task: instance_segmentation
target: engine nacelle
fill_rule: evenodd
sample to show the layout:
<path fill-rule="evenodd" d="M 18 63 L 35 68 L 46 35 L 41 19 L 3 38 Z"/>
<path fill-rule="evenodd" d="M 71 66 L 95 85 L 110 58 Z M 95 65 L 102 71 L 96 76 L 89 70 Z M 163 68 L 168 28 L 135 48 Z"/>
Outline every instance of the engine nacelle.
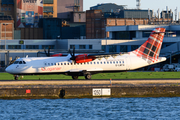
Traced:
<path fill-rule="evenodd" d="M 83 63 L 92 61 L 97 58 L 93 56 L 89 57 L 88 58 L 87 54 L 83 54 L 81 55 L 77 55 L 75 60 L 77 64 L 78 63 Z"/>

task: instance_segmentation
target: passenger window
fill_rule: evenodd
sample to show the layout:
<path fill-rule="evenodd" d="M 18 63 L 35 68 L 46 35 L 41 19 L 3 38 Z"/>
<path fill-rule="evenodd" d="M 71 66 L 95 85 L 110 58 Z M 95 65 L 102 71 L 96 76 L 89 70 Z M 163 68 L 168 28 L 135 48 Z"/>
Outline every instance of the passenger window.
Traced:
<path fill-rule="evenodd" d="M 19 64 L 22 64 L 22 61 L 19 61 Z"/>
<path fill-rule="evenodd" d="M 69 63 L 66 64 L 69 65 Z"/>
<path fill-rule="evenodd" d="M 96 64 L 96 62 L 93 63 Z"/>
<path fill-rule="evenodd" d="M 66 63 L 63 64 L 66 65 Z"/>
<path fill-rule="evenodd" d="M 53 65 L 53 63 L 50 64 Z"/>
<path fill-rule="evenodd" d="M 106 63 L 109 64 L 109 62 Z"/>
<path fill-rule="evenodd" d="M 60 65 L 59 62 L 58 65 Z"/>
<path fill-rule="evenodd" d="M 96 63 L 99 64 L 99 62 Z"/>
<path fill-rule="evenodd" d="M 121 63 L 121 61 L 118 62 Z"/>
<path fill-rule="evenodd" d="M 53 64 L 56 65 L 56 63 Z"/>
<path fill-rule="evenodd" d="M 118 63 L 118 61 L 115 62 Z"/>
<path fill-rule="evenodd" d="M 89 63 L 90 62 L 86 63 L 89 64 Z"/>
<path fill-rule="evenodd" d="M 106 64 L 106 62 L 103 63 Z"/>
<path fill-rule="evenodd" d="M 73 65 L 73 63 L 70 64 Z"/>
<path fill-rule="evenodd" d="M 25 60 L 24 62 L 23 60 L 23 64 L 26 64 Z"/>
<path fill-rule="evenodd" d="M 91 63 L 92 65 L 92 62 Z"/>
<path fill-rule="evenodd" d="M 50 63 L 47 64 L 50 65 Z"/>
<path fill-rule="evenodd" d="M 44 63 L 46 67 L 47 64 L 48 63 Z"/>
<path fill-rule="evenodd" d="M 112 62 L 109 63 L 112 64 Z"/>
<path fill-rule="evenodd" d="M 63 63 L 60 64 L 63 65 Z"/>
<path fill-rule="evenodd" d="M 124 61 L 121 62 L 124 63 Z"/>
<path fill-rule="evenodd" d="M 101 63 L 102 65 L 102 62 Z"/>

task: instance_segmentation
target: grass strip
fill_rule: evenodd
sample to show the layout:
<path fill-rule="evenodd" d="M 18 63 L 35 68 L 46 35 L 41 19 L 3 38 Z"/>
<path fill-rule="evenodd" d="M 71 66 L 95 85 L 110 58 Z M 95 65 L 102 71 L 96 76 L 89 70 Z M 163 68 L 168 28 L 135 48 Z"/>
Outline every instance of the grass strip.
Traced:
<path fill-rule="evenodd" d="M 180 78 L 180 72 L 118 72 L 116 73 L 101 73 L 93 75 L 92 74 L 92 79 L 165 79 L 170 78 L 168 79 L 173 78 Z M 24 78 L 19 77 L 19 80 L 50 80 L 67 79 L 72 79 L 72 77 L 70 76 L 68 76 L 60 74 L 58 75 L 29 75 L 22 77 Z M 8 73 L 0 73 L 0 80 L 14 80 L 14 76 Z M 78 80 L 79 79 L 85 79 L 84 76 L 79 76 Z"/>

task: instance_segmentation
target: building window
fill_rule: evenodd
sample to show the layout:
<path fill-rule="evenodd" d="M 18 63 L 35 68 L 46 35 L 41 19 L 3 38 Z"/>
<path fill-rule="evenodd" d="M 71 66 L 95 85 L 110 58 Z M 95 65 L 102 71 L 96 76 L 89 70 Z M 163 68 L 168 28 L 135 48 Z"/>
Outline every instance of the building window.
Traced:
<path fill-rule="evenodd" d="M 55 46 L 53 45 L 42 45 L 42 49 L 45 49 L 43 48 L 48 49 L 50 46 L 50 49 L 55 49 Z"/>
<path fill-rule="evenodd" d="M 9 8 L 9 11 L 11 11 L 11 8 Z"/>
<path fill-rule="evenodd" d="M 0 45 L 0 49 L 5 49 L 5 45 Z"/>
<path fill-rule="evenodd" d="M 43 8 L 43 12 L 46 13 L 53 13 L 53 7 L 49 6 L 44 6 Z"/>
<path fill-rule="evenodd" d="M 81 14 L 79 14 L 79 19 L 81 19 Z"/>
<path fill-rule="evenodd" d="M 131 45 L 131 51 L 135 50 L 139 48 L 139 45 Z"/>
<path fill-rule="evenodd" d="M 70 45 L 70 49 L 73 49 L 75 46 L 76 45 Z"/>
<path fill-rule="evenodd" d="M 89 45 L 89 49 L 92 49 L 92 45 Z"/>
<path fill-rule="evenodd" d="M 43 4 L 53 4 L 53 0 L 43 0 Z"/>
<path fill-rule="evenodd" d="M 116 52 L 116 45 L 109 45 L 109 52 Z"/>
<path fill-rule="evenodd" d="M 106 46 L 104 45 L 103 44 L 101 49 L 104 51 L 106 51 Z"/>
<path fill-rule="evenodd" d="M 39 49 L 39 45 L 26 45 L 26 49 Z"/>
<path fill-rule="evenodd" d="M 86 45 L 79 45 L 79 49 L 86 49 Z"/>
<path fill-rule="evenodd" d="M 127 52 L 127 45 L 121 45 L 120 48 L 120 52 Z"/>
<path fill-rule="evenodd" d="M 21 49 L 21 45 L 8 45 L 8 49 Z"/>
<path fill-rule="evenodd" d="M 1 11 L 4 11 L 4 8 L 1 8 Z"/>

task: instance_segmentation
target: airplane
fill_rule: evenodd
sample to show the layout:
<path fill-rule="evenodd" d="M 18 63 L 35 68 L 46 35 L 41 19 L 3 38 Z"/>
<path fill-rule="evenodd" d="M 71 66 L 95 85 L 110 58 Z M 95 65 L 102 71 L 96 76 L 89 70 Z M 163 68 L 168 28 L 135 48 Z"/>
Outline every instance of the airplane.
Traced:
<path fill-rule="evenodd" d="M 126 54 L 116 53 L 91 54 L 75 54 L 75 49 L 74 47 L 72 53 L 69 49 L 69 53 L 67 56 L 63 57 L 64 56 L 58 57 L 38 57 L 20 58 L 18 59 L 12 64 L 6 68 L 6 72 L 7 72 L 14 75 L 14 79 L 17 80 L 19 75 L 31 75 L 52 74 L 62 74 L 72 76 L 72 79 L 78 79 L 78 76 L 85 76 L 85 79 L 91 79 L 91 75 L 104 72 L 119 72 L 133 70 L 161 62 L 165 61 L 167 59 L 164 57 L 159 57 L 161 47 L 165 32 L 165 28 L 155 28 L 151 33 L 147 41 L 143 44 L 137 49 Z"/>

